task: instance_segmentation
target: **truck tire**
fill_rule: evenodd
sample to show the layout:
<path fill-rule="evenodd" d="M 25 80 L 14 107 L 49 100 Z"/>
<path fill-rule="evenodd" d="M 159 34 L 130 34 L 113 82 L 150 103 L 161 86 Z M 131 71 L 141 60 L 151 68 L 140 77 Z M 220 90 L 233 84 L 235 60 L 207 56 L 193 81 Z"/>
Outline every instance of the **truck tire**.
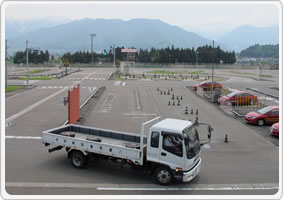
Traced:
<path fill-rule="evenodd" d="M 265 123 L 266 122 L 262 119 L 259 119 L 257 122 L 257 123 L 259 126 L 263 126 Z"/>
<path fill-rule="evenodd" d="M 173 175 L 171 171 L 172 170 L 166 167 L 160 167 L 156 169 L 154 173 L 154 177 L 155 181 L 156 182 L 161 185 L 168 185 L 172 183 L 174 179 Z"/>
<path fill-rule="evenodd" d="M 82 152 L 78 151 L 73 151 L 70 156 L 70 160 L 72 164 L 75 168 L 81 169 L 86 167 L 87 163 L 87 158 Z"/>

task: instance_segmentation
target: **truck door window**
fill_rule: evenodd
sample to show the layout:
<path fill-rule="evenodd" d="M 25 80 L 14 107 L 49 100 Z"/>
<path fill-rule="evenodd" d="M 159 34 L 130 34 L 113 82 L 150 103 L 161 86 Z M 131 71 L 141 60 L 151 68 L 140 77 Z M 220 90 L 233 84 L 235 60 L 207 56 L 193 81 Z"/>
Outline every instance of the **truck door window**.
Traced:
<path fill-rule="evenodd" d="M 177 136 L 179 135 L 174 135 L 164 134 L 163 138 L 162 147 L 165 150 L 171 153 L 181 157 L 183 156 L 183 152 L 182 141 L 181 137 Z"/>
<path fill-rule="evenodd" d="M 159 133 L 157 132 L 152 132 L 151 139 L 151 147 L 158 148 L 159 146 Z"/>

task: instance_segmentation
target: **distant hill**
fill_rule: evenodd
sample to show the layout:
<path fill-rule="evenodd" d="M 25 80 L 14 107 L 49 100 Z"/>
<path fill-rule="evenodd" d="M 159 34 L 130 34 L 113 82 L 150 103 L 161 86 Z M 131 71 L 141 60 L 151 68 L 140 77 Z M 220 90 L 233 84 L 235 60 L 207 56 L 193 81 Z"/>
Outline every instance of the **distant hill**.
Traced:
<path fill-rule="evenodd" d="M 278 25 L 275 25 L 267 27 L 255 27 L 248 25 L 244 25 L 230 32 L 225 34 L 220 38 L 216 41 L 223 43 L 227 46 L 229 50 L 233 50 L 237 52 L 239 52 L 244 49 L 247 48 L 252 45 L 258 44 L 262 45 L 267 44 L 278 44 L 279 42 L 279 29 Z"/>
<path fill-rule="evenodd" d="M 258 58 L 279 58 L 279 45 L 261 45 L 255 44 L 257 45 L 250 46 L 250 47 L 246 49 L 241 51 L 239 55 L 239 56 L 243 57 Z"/>
<path fill-rule="evenodd" d="M 8 19 L 5 21 L 5 25 L 6 39 L 10 40 L 11 39 L 19 36 L 25 33 L 45 28 L 53 27 L 61 24 L 66 23 L 70 21 L 70 19 L 65 18 L 49 17 L 47 18 L 41 18 L 25 20 L 13 19 Z"/>
<path fill-rule="evenodd" d="M 10 50 L 15 49 L 25 49 L 25 40 L 29 40 L 31 46 L 39 47 L 42 49 L 47 49 L 51 51 L 67 51 L 90 50 L 90 33 L 95 33 L 97 34 L 94 40 L 94 47 L 95 51 L 101 51 L 105 48 L 107 49 L 114 44 L 118 46 L 141 48 L 149 48 L 153 47 L 158 48 L 163 48 L 174 45 L 175 48 L 189 48 L 201 46 L 206 44 L 211 45 L 212 41 L 202 37 L 194 33 L 186 31 L 176 26 L 170 25 L 159 20 L 143 19 L 135 19 L 127 21 L 116 19 L 109 20 L 103 19 L 94 19 L 84 18 L 86 19 L 78 20 L 52 27 L 42 29 L 26 33 L 16 38 L 12 38 L 8 41 Z M 216 43 L 215 45 L 220 45 Z"/>

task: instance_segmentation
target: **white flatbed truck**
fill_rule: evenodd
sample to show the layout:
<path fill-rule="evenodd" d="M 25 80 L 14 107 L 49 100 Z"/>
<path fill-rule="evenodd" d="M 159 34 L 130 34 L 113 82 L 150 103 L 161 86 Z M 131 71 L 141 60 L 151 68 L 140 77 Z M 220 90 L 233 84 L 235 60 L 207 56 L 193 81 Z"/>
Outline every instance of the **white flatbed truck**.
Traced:
<path fill-rule="evenodd" d="M 65 148 L 72 165 L 77 168 L 84 168 L 91 156 L 97 156 L 122 162 L 121 164 L 127 163 L 136 168 L 149 170 L 154 176 L 155 181 L 159 184 L 164 185 L 168 185 L 175 180 L 183 182 L 187 182 L 193 179 L 199 172 L 201 163 L 200 152 L 202 145 L 210 141 L 212 128 L 207 123 L 208 129 L 208 141 L 202 144 L 200 142 L 197 127 L 201 123 L 175 119 L 167 119 L 161 120 L 161 116 L 156 118 L 142 124 L 140 135 L 135 134 L 97 128 L 70 124 L 42 132 L 42 140 L 46 147 L 52 144 L 56 146 L 48 150 L 51 152 Z M 171 146 L 168 146 L 168 138 L 171 138 L 170 142 Z M 176 139 L 174 144 L 172 139 Z M 174 145 L 177 140 L 178 144 Z"/>

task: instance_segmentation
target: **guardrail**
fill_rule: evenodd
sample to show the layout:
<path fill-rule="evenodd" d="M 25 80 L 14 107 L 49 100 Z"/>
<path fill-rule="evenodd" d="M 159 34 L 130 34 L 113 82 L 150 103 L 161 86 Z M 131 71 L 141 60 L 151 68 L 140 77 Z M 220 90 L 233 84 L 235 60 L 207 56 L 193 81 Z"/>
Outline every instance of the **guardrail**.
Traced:
<path fill-rule="evenodd" d="M 29 74 L 29 77 L 48 77 L 61 78 L 65 76 L 66 76 L 66 71 L 62 71 L 57 73 L 39 74 Z M 22 74 L 8 74 L 8 78 L 11 79 L 16 79 L 24 77 L 26 77 L 26 73 Z M 67 70 L 67 75 L 80 71 L 82 70 L 79 69 L 69 69 L 71 70 Z"/>

